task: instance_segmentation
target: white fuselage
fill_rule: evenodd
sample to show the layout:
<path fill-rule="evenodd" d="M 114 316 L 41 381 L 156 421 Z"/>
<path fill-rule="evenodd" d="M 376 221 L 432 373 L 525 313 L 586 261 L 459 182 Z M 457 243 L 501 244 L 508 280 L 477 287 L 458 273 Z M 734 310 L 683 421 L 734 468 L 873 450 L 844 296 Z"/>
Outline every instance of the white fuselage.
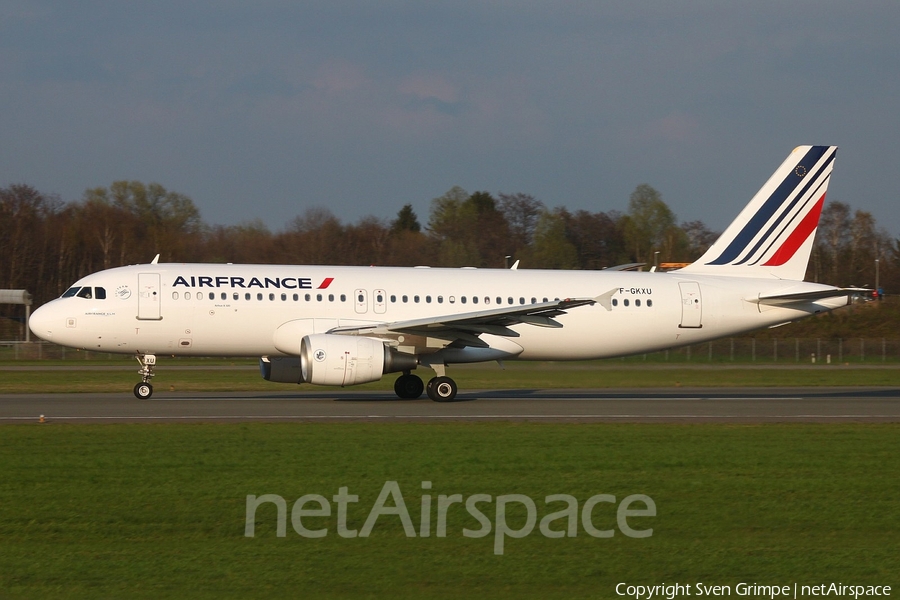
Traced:
<path fill-rule="evenodd" d="M 710 340 L 782 323 L 847 304 L 844 297 L 779 307 L 755 303 L 760 294 L 795 293 L 823 289 L 823 285 L 774 279 L 621 271 L 574 271 L 203 264 L 149 264 L 110 269 L 83 278 L 74 284 L 74 288 L 91 288 L 90 293 L 59 298 L 39 308 L 31 317 L 31 328 L 39 337 L 62 345 L 98 351 L 136 354 L 258 356 L 297 355 L 302 336 L 365 323 L 385 323 L 473 312 L 567 298 L 594 298 L 615 290 L 607 303 L 576 307 L 555 318 L 561 329 L 520 323 L 510 327 L 519 337 L 482 336 L 490 345 L 502 348 L 506 355 L 525 360 L 568 360 L 602 358 L 647 352 Z M 460 355 L 446 363 L 484 359 Z"/>

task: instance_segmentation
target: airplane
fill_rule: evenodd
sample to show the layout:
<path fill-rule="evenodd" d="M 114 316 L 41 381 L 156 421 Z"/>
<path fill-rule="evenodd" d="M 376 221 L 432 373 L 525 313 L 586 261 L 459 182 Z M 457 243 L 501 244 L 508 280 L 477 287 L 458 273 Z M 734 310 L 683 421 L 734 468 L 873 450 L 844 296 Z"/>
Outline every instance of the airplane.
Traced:
<path fill-rule="evenodd" d="M 634 271 L 630 265 L 595 271 L 550 270 L 502 269 L 231 264 L 158 264 L 158 256 L 150 263 L 103 270 L 78 280 L 62 296 L 38 308 L 30 317 L 30 328 L 37 337 L 60 345 L 94 351 L 134 354 L 140 364 L 141 381 L 132 390 L 139 399 L 151 398 L 156 355 L 257 357 L 264 380 L 342 387 L 380 380 L 384 374 L 399 373 L 393 389 L 400 399 L 417 399 L 425 392 L 434 402 L 454 401 L 459 387 L 447 373 L 448 365 L 505 360 L 587 360 L 645 353 L 698 343 L 779 325 L 846 305 L 860 289 L 803 282 L 837 149 L 833 146 L 802 146 L 795 148 L 706 253 L 696 261 L 675 271 Z M 426 385 L 413 371 L 421 366 L 435 372 Z"/>

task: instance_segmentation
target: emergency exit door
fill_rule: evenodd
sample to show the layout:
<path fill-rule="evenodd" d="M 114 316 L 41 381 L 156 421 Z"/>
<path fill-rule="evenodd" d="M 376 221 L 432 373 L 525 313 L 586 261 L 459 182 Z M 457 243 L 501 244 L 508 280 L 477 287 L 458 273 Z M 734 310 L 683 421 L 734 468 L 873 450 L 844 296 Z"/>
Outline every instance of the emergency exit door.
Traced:
<path fill-rule="evenodd" d="M 354 290 L 355 304 L 355 310 L 357 314 L 365 314 L 368 310 L 368 295 L 366 291 L 367 290 L 359 289 Z"/>

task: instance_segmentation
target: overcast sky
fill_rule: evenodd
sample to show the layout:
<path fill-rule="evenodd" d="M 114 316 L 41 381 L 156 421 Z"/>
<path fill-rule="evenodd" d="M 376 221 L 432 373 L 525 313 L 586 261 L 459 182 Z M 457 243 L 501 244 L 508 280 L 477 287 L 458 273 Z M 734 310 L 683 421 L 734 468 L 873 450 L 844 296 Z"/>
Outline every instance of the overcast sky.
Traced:
<path fill-rule="evenodd" d="M 629 194 L 642 182 L 657 188 L 681 221 L 701 219 L 714 229 L 723 229 L 795 145 L 832 143 L 840 147 L 828 197 L 871 212 L 892 235 L 900 235 L 900 3 L 856 1 L 696 1 L 500 0 L 252 1 L 59 2 L 0 0 L 0 185 L 26 183 L 67 200 L 78 200 L 85 189 L 124 179 L 154 182 L 192 197 L 207 223 L 231 225 L 259 218 L 276 232 L 308 207 L 325 205 L 346 223 L 368 215 L 391 220 L 405 203 L 412 203 L 424 225 L 432 199 L 455 185 L 474 191 L 530 193 L 548 205 L 595 211 L 626 210 Z"/>

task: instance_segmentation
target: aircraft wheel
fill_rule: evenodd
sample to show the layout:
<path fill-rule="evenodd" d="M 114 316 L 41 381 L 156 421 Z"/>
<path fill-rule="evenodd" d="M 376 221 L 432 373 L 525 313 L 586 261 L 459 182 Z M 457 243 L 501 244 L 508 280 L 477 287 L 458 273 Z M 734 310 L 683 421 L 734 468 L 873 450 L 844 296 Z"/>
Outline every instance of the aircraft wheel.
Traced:
<path fill-rule="evenodd" d="M 397 396 L 402 399 L 418 399 L 422 394 L 425 388 L 424 384 L 418 376 L 410 374 L 406 374 L 398 377 L 394 385 L 394 390 Z"/>
<path fill-rule="evenodd" d="M 445 376 L 443 377 L 436 377 L 431 379 L 428 384 L 427 389 L 428 396 L 433 400 L 437 402 L 449 402 L 453 401 L 458 391 L 458 387 L 454 380 Z"/>
<path fill-rule="evenodd" d="M 139 399 L 147 399 L 151 397 L 153 392 L 153 388 L 151 384 L 142 382 L 139 383 L 134 386 L 134 395 Z"/>

